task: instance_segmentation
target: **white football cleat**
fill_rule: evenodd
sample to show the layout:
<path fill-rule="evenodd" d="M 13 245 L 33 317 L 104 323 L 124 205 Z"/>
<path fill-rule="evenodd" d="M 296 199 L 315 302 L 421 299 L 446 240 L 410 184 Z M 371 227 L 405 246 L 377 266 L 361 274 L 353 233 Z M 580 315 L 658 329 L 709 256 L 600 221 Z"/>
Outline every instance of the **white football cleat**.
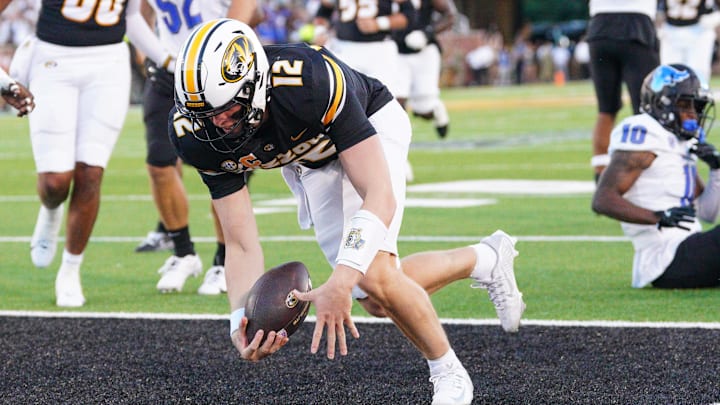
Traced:
<path fill-rule="evenodd" d="M 522 315 L 526 307 L 522 298 L 522 294 L 518 289 L 514 273 L 514 259 L 518 254 L 514 247 L 517 240 L 500 230 L 496 230 L 491 236 L 484 238 L 481 242 L 491 247 L 498 255 L 497 261 L 492 271 L 490 280 L 476 280 L 470 287 L 477 288 L 487 288 L 490 299 L 494 305 L 503 329 L 507 332 L 513 333 L 518 331 Z"/>
<path fill-rule="evenodd" d="M 56 209 L 50 210 L 41 204 L 33 234 L 31 238 L 30 247 L 30 251 L 32 263 L 37 267 L 41 268 L 48 267 L 53 260 L 56 253 L 59 230 L 61 226 L 64 212 L 62 203 Z"/>
<path fill-rule="evenodd" d="M 430 376 L 430 382 L 432 382 L 434 387 L 434 392 L 432 405 L 445 405 L 468 404 L 472 404 L 474 386 L 465 368 L 458 364 L 454 363 L 450 363 L 444 371 L 434 376 Z"/>
<path fill-rule="evenodd" d="M 227 287 L 226 283 L 224 266 L 215 265 L 209 268 L 206 273 L 202 284 L 198 290 L 198 294 L 205 295 L 218 295 L 227 292 Z"/>
<path fill-rule="evenodd" d="M 163 293 L 175 291 L 181 292 L 186 279 L 190 276 L 197 277 L 202 271 L 202 262 L 197 254 L 190 254 L 181 258 L 174 255 L 167 259 L 162 267 L 157 272 L 163 275 L 157 284 L 157 289 Z"/>
<path fill-rule="evenodd" d="M 141 253 L 144 252 L 153 252 L 165 250 L 171 250 L 175 247 L 172 239 L 167 233 L 152 231 L 147 234 L 145 239 L 135 248 L 135 252 Z"/>
<path fill-rule="evenodd" d="M 79 269 L 75 270 L 68 270 L 62 266 L 61 266 L 56 277 L 55 285 L 56 299 L 56 305 L 59 307 L 80 307 L 84 305 L 85 299 L 82 290 L 80 279 Z"/>

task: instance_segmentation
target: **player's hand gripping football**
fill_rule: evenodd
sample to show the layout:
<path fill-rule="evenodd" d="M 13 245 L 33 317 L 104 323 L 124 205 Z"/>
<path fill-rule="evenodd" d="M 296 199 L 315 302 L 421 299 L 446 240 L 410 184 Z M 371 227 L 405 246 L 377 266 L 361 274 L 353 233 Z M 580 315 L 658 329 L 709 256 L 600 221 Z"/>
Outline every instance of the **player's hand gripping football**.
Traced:
<path fill-rule="evenodd" d="M 663 227 L 675 227 L 686 230 L 690 230 L 689 228 L 683 225 L 683 223 L 693 223 L 695 216 L 695 209 L 691 206 L 687 206 L 685 207 L 673 207 L 664 211 L 658 211 L 654 213 L 658 219 L 657 225 L 660 230 Z"/>
<path fill-rule="evenodd" d="M 311 345 L 311 353 L 317 353 L 325 329 L 327 326 L 327 359 L 334 359 L 336 351 L 336 341 L 341 355 L 347 355 L 347 349 L 345 325 L 355 339 L 359 338 L 359 333 L 351 318 L 352 298 L 351 290 L 356 281 L 348 282 L 347 278 L 336 276 L 341 272 L 337 268 L 326 283 L 317 288 L 305 293 L 294 290 L 293 294 L 301 301 L 310 301 L 314 304 L 316 313 L 316 322 Z M 347 271 L 360 274 L 355 270 L 340 265 Z"/>
<path fill-rule="evenodd" d="M 240 328 L 234 332 L 231 337 L 233 343 L 243 359 L 253 362 L 256 362 L 276 352 L 290 340 L 287 336 L 270 331 L 266 340 L 262 342 L 265 331 L 259 330 L 249 343 L 246 333 L 248 322 L 248 317 L 243 317 L 240 324 Z"/>
<path fill-rule="evenodd" d="M 12 83 L 8 90 L 3 90 L 1 93 L 3 99 L 10 105 L 18 111 L 17 116 L 21 117 L 32 112 L 35 107 L 34 97 L 30 91 L 26 87 L 19 83 Z"/>

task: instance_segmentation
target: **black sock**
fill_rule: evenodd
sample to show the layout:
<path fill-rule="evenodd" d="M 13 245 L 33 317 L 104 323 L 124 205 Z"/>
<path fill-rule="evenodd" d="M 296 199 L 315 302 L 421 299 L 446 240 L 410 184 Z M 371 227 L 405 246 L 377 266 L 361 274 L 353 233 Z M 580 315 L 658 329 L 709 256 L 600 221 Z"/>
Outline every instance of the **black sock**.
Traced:
<path fill-rule="evenodd" d="M 195 254 L 193 242 L 191 240 L 188 226 L 176 230 L 168 231 L 168 233 L 172 239 L 174 243 L 174 250 L 175 256 L 179 257 L 183 257 L 189 254 Z"/>
<path fill-rule="evenodd" d="M 225 256 L 225 244 L 223 243 L 218 242 L 217 245 L 216 252 L 213 261 L 213 265 L 216 266 L 224 266 Z"/>
<path fill-rule="evenodd" d="M 159 233 L 166 233 L 168 232 L 164 225 L 162 221 L 159 220 L 157 224 L 156 229 L 155 231 Z"/>

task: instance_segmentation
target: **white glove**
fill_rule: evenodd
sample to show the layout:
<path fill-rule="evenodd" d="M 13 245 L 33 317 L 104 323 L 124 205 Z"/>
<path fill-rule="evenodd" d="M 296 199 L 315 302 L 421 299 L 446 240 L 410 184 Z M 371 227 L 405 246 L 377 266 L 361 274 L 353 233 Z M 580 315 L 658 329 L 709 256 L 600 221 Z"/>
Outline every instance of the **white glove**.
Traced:
<path fill-rule="evenodd" d="M 411 49 L 416 50 L 420 50 L 424 48 L 428 43 L 428 39 L 426 35 L 423 31 L 419 30 L 415 30 L 405 35 L 405 44 Z"/>

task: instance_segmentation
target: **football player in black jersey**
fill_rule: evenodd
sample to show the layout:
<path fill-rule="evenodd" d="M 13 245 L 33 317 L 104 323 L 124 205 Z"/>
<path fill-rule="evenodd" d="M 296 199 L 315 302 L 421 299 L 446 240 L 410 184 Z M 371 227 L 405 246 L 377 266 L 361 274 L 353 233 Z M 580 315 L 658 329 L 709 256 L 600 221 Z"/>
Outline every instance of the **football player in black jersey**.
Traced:
<path fill-rule="evenodd" d="M 186 279 L 192 275 L 196 276 L 202 273 L 202 262 L 194 247 L 189 226 L 189 204 L 182 178 L 182 166 L 167 134 L 167 116 L 174 104 L 173 73 L 146 59 L 148 75 L 143 94 L 143 120 L 145 124 L 145 137 L 147 146 L 146 165 L 149 175 L 153 199 L 161 220 L 157 229 L 150 232 L 143 242 L 136 248 L 137 252 L 155 251 L 169 248 L 174 251 L 157 272 L 162 275 L 155 288 L 162 292 L 182 291 Z M 162 3 L 142 0 L 142 10 L 150 21 L 154 21 L 159 39 L 167 49 L 177 50 L 194 27 L 204 21 L 225 16 L 247 22 L 256 19 L 259 10 L 256 0 L 232 0 L 227 3 L 217 0 L 205 3 L 195 0 L 169 0 Z M 225 245 L 215 213 L 212 211 L 217 242 L 214 258 L 198 290 L 199 295 L 216 295 L 226 292 L 224 268 Z"/>
<path fill-rule="evenodd" d="M 691 67 L 698 76 L 704 83 L 709 84 L 717 27 L 720 23 L 720 13 L 717 0 L 697 0 L 693 1 L 677 0 L 658 0 L 658 20 L 663 21 L 658 30 L 658 36 L 660 40 L 660 63 L 665 64 L 681 63 Z"/>
<path fill-rule="evenodd" d="M 316 33 L 314 43 L 325 46 L 339 58 L 355 70 L 379 80 L 395 95 L 399 93 L 400 87 L 399 54 L 396 44 L 391 39 L 391 31 L 403 29 L 416 19 L 417 13 L 410 0 L 376 0 L 339 2 L 332 0 L 322 0 L 313 21 Z M 408 181 L 413 181 L 414 175 L 409 159 L 404 170 Z"/>
<path fill-rule="evenodd" d="M 449 123 L 449 118 L 446 107 L 440 98 L 439 82 L 442 62 L 440 46 L 437 39 L 437 34 L 451 28 L 456 18 L 457 11 L 453 0 L 410 0 L 418 12 L 416 20 L 410 23 L 406 29 L 393 31 L 392 35 L 398 47 L 399 53 L 399 62 L 398 89 L 395 95 L 404 107 L 409 107 L 415 115 L 428 120 L 432 119 L 437 132 L 440 138 L 446 137 Z"/>
<path fill-rule="evenodd" d="M 5 101 L 7 103 L 18 111 L 16 116 L 20 117 L 30 113 L 34 108 L 34 97 L 30 91 L 26 87 L 12 79 L 1 67 L 0 69 L 0 94 Z"/>
<path fill-rule="evenodd" d="M 588 26 L 587 37 L 590 53 L 590 69 L 598 107 L 598 111 L 592 135 L 592 156 L 591 161 L 596 181 L 609 162 L 608 148 L 610 140 L 610 134 L 614 126 L 618 113 L 622 107 L 622 84 L 625 83 L 630 96 L 633 113 L 638 115 L 640 102 L 640 91 L 644 77 L 659 65 L 659 47 L 654 20 L 657 12 L 657 0 L 618 1 L 614 0 L 589 0 L 589 10 L 591 18 Z"/>
<path fill-rule="evenodd" d="M 513 272 L 515 239 L 500 231 L 474 245 L 443 252 L 423 253 L 399 268 L 397 242 L 404 206 L 406 184 L 403 169 L 412 135 L 408 116 L 382 83 L 350 68 L 325 49 L 302 44 L 262 46 L 249 26 L 236 21 L 220 18 L 197 27 L 179 51 L 175 77 L 176 110 L 169 118 L 169 133 L 181 159 L 197 168 L 209 190 L 225 234 L 227 293 L 232 312 L 230 318 L 230 337 L 243 358 L 256 362 L 280 349 L 289 340 L 284 334 L 271 331 L 261 346 L 263 331 L 246 338 L 247 319 L 244 314 L 246 294 L 266 267 L 244 173 L 251 170 L 279 168 L 298 202 L 298 219 L 302 228 L 314 227 L 317 241 L 334 271 L 327 282 L 306 293 L 294 292 L 298 299 L 314 302 L 317 320 L 310 351 L 316 353 L 326 332 L 328 358 L 347 354 L 346 327 L 354 338 L 360 337 L 351 317 L 352 296 L 358 299 L 372 313 L 389 316 L 428 361 L 436 403 L 471 403 L 473 383 L 452 349 L 425 290 L 433 291 L 458 278 L 472 278 L 477 286 L 487 287 L 506 331 L 517 331 L 524 306 Z"/>
<path fill-rule="evenodd" d="M 63 215 L 63 203 L 69 199 L 69 204 L 64 253 L 55 282 L 56 305 L 63 307 L 79 307 L 85 303 L 80 280 L 80 267 L 99 209 L 101 182 L 107 164 L 124 122 L 129 103 L 130 75 L 129 51 L 124 39 L 125 33 L 141 51 L 160 65 L 169 64 L 169 54 L 157 40 L 139 12 L 140 1 L 112 2 L 93 0 L 78 2 L 42 0 L 35 35 L 27 39 L 14 53 L 11 68 L 15 79 L 32 91 L 38 105 L 29 116 L 30 135 L 37 174 L 37 187 L 41 205 L 31 241 L 31 260 L 36 267 L 48 267 L 54 258 Z M 6 8 L 11 0 L 0 0 L 0 13 Z"/>

